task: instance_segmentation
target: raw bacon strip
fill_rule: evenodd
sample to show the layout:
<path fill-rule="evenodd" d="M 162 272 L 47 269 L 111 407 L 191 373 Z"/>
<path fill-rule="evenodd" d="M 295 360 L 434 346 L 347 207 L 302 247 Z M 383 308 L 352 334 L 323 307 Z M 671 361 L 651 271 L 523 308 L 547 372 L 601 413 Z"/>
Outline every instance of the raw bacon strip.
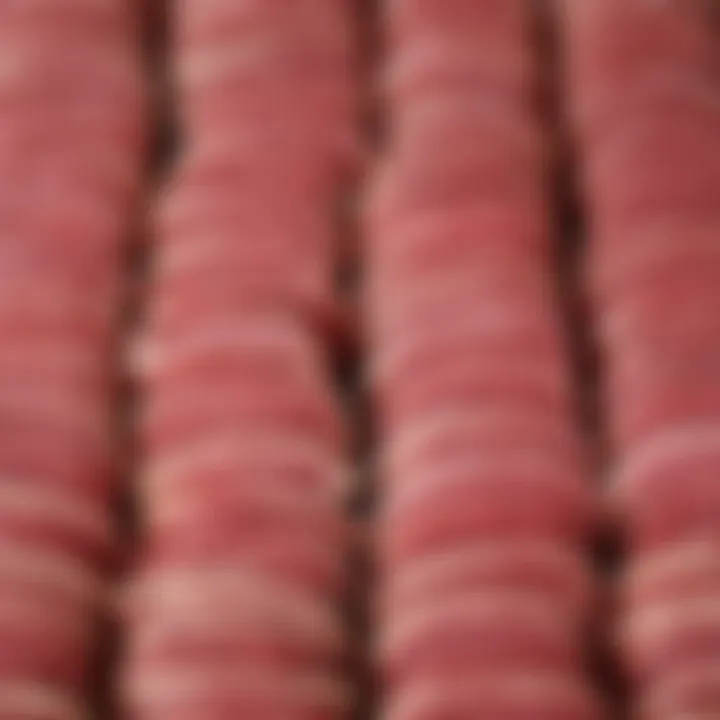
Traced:
<path fill-rule="evenodd" d="M 126 651 L 118 677 L 124 717 L 140 720 L 254 718 L 333 720 L 347 716 L 353 703 L 344 678 L 351 654 L 341 607 L 347 584 L 344 562 L 352 532 L 343 512 L 352 482 L 347 464 L 348 438 L 331 378 L 323 323 L 336 312 L 335 280 L 337 253 L 335 203 L 353 161 L 353 52 L 347 3 L 334 0 L 175 1 L 169 9 L 173 28 L 173 77 L 182 136 L 178 158 L 156 204 L 150 291 L 146 317 L 129 355 L 140 388 L 139 439 L 143 458 L 137 483 L 142 543 L 133 574 L 118 603 L 126 627 Z"/>
<path fill-rule="evenodd" d="M 591 224 L 586 276 L 603 356 L 608 431 L 614 442 L 609 487 L 611 504 L 630 550 L 627 572 L 621 583 L 617 641 L 634 687 L 639 717 L 650 719 L 712 716 L 720 712 L 717 684 L 720 638 L 717 544 L 720 533 L 720 494 L 716 486 L 720 468 L 719 317 L 720 297 L 720 55 L 710 19 L 711 5 L 703 0 L 590 0 L 560 3 L 568 73 L 567 102 L 573 120 Z"/>
<path fill-rule="evenodd" d="M 376 531 L 381 580 L 376 609 L 379 632 L 375 653 L 384 690 L 385 718 L 409 720 L 444 718 L 600 718 L 604 712 L 584 673 L 587 628 L 595 597 L 584 545 L 593 532 L 596 510 L 573 415 L 573 391 L 552 279 L 546 142 L 534 103 L 537 66 L 532 47 L 532 3 L 521 0 L 388 0 L 383 6 L 389 44 L 383 87 L 388 104 L 390 137 L 369 187 L 367 199 L 365 315 L 371 348 L 369 374 L 382 441 L 379 461 L 380 509 Z"/>
<path fill-rule="evenodd" d="M 145 91 L 135 26 L 127 1 L 37 0 L 0 2 L 0 366 L 0 636 L 0 716 L 17 720 L 83 718 L 88 678 L 99 642 L 98 618 L 108 612 L 107 576 L 118 556 L 115 522 L 117 460 L 112 421 L 115 367 L 112 356 L 122 307 L 124 257 L 144 160 Z"/>

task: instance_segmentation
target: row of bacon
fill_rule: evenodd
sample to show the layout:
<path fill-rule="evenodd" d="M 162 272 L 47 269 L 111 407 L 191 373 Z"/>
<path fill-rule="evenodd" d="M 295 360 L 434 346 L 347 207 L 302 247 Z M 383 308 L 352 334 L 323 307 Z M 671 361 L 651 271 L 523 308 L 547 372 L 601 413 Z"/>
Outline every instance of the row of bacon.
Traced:
<path fill-rule="evenodd" d="M 568 114 L 575 132 L 585 204 L 590 225 L 585 275 L 592 314 L 601 352 L 602 397 L 611 447 L 610 475 L 607 484 L 609 505 L 627 540 L 626 570 L 620 584 L 617 641 L 633 685 L 636 716 L 649 720 L 714 716 L 720 707 L 720 465 L 720 155 L 720 49 L 711 21 L 712 3 L 693 1 L 568 0 L 562 4 L 564 44 L 566 51 Z"/>
<path fill-rule="evenodd" d="M 380 564 L 378 663 L 381 668 L 388 720 L 602 718 L 603 708 L 586 676 L 588 622 L 592 619 L 594 595 L 586 548 L 595 523 L 593 492 L 575 418 L 574 393 L 554 281 L 549 189 L 552 153 L 537 101 L 540 77 L 532 8 L 525 0 L 410 2 L 387 3 L 389 57 L 381 84 L 389 109 L 388 139 L 367 200 L 365 299 L 371 348 L 369 368 L 380 425 L 379 476 L 382 498 L 377 527 Z"/>
<path fill-rule="evenodd" d="M 142 320 L 128 356 L 138 390 L 135 491 L 140 531 L 137 556 L 119 600 L 123 647 L 117 677 L 122 715 L 140 720 L 231 718 L 327 720 L 348 716 L 356 706 L 348 676 L 354 653 L 343 610 L 349 587 L 347 552 L 354 536 L 345 511 L 354 483 L 348 459 L 352 442 L 329 359 L 338 324 L 337 273 L 343 257 L 337 222 L 347 178 L 358 170 L 358 61 L 350 3 L 333 0 L 178 0 L 168 5 L 170 80 L 179 150 L 151 208 L 150 269 Z M 379 79 L 387 136 L 364 195 L 362 316 L 376 429 L 379 505 L 371 535 L 381 577 L 373 597 L 374 655 L 386 720 L 594 720 L 608 715 L 588 669 L 602 612 L 588 550 L 603 514 L 578 420 L 569 344 L 557 289 L 552 184 L 556 149 L 540 101 L 544 76 L 535 27 L 537 4 L 527 0 L 387 0 L 379 6 L 387 52 Z M 602 409 L 611 443 L 607 506 L 630 551 L 617 592 L 616 652 L 633 684 L 634 714 L 643 720 L 707 719 L 720 710 L 720 441 L 720 253 L 720 59 L 705 0 L 555 0 L 552 10 L 566 76 L 562 91 L 590 233 L 583 277 L 601 351 Z M 71 720 L 85 716 L 91 671 L 122 543 L 116 530 L 123 459 L 115 419 L 126 258 L 144 167 L 147 123 L 145 76 L 138 40 L 142 3 L 77 0 L 8 0 L 0 3 L 0 718 Z"/>
<path fill-rule="evenodd" d="M 135 19 L 126 3 L 79 0 L 8 0 L 0 3 L 0 670 L 0 717 L 13 719 L 70 720 L 84 716 L 88 678 L 108 599 L 107 572 L 116 565 L 119 538 L 113 518 L 118 500 L 119 450 L 114 418 L 116 397 L 115 346 L 123 302 L 123 271 L 135 202 L 140 191 L 145 143 L 145 92 L 139 57 Z"/>
<path fill-rule="evenodd" d="M 332 313 L 336 248 L 333 208 L 339 185 L 352 162 L 352 51 L 349 17 L 337 0 L 251 0 L 244 2 L 206 0 L 174 3 L 169 14 L 172 89 L 179 129 L 179 150 L 155 205 L 146 315 L 133 347 L 132 360 L 140 390 L 138 498 L 142 532 L 139 557 L 121 603 L 127 631 L 119 683 L 124 715 L 139 720 L 203 720 L 207 718 L 334 718 L 348 713 L 353 699 L 344 677 L 350 650 L 341 608 L 347 585 L 345 557 L 350 535 L 343 508 L 351 485 L 341 408 L 333 390 L 323 332 Z"/>

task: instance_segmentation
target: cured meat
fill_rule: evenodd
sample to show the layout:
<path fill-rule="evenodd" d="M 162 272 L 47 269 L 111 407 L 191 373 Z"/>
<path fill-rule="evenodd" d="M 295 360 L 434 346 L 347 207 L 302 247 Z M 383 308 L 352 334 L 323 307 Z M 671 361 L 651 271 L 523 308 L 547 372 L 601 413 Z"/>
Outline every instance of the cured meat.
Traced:
<path fill-rule="evenodd" d="M 95 3 L 78 0 L 7 1 L 0 4 L 0 196 L 0 496 L 0 715 L 17 720 L 79 718 L 85 716 L 86 693 L 109 603 L 108 576 L 119 559 L 119 540 L 115 521 L 118 465 L 112 418 L 116 368 L 110 353 L 115 344 L 123 301 L 125 253 L 145 156 L 145 91 L 135 29 L 125 1 Z"/>
<path fill-rule="evenodd" d="M 720 266 L 717 253 L 720 234 L 720 94 L 718 45 L 711 22 L 711 4 L 702 0 L 653 2 L 614 0 L 560 3 L 567 69 L 567 94 L 591 224 L 586 275 L 596 333 L 601 346 L 607 431 L 612 440 L 608 494 L 629 551 L 626 573 L 620 582 L 616 639 L 619 659 L 625 662 L 639 719 L 711 716 L 720 711 L 717 680 L 720 644 L 717 544 L 720 531 L 720 497 L 718 493 L 720 410 L 717 373 L 720 357 L 716 309 L 720 306 Z"/>
<path fill-rule="evenodd" d="M 377 605 L 381 615 L 395 616 L 417 599 L 431 606 L 435 601 L 468 593 L 492 593 L 499 589 L 520 597 L 536 597 L 548 607 L 565 603 L 568 614 L 577 618 L 579 626 L 591 613 L 595 600 L 595 584 L 589 570 L 581 556 L 556 543 L 539 543 L 533 540 L 510 542 L 500 539 L 494 543 L 480 541 L 475 545 L 460 550 L 433 554 L 408 563 L 388 577 L 383 587 Z"/>
<path fill-rule="evenodd" d="M 178 156 L 152 208 L 152 246 L 148 301 L 128 358 L 139 390 L 138 441 L 141 457 L 137 488 L 141 540 L 131 575 L 118 600 L 127 642 L 118 675 L 122 716 L 140 720 L 241 718 L 333 720 L 349 716 L 353 702 L 344 678 L 352 656 L 342 605 L 348 585 L 345 563 L 353 532 L 344 510 L 353 484 L 346 457 L 351 440 L 332 381 L 333 323 L 338 314 L 336 279 L 338 258 L 336 206 L 354 159 L 354 65 L 347 3 L 330 0 L 270 0 L 190 2 L 181 0 L 168 4 L 174 33 L 171 66 L 181 131 Z"/>
<path fill-rule="evenodd" d="M 532 3 L 521 0 L 388 1 L 381 6 L 389 45 L 383 72 L 389 136 L 365 195 L 365 257 L 364 316 L 370 351 L 368 370 L 380 440 L 378 461 L 379 511 L 373 534 L 380 581 L 374 610 L 378 630 L 374 655 L 383 695 L 383 717 L 399 720 L 565 718 L 600 718 L 604 712 L 585 674 L 588 623 L 593 614 L 596 593 L 584 551 L 596 527 L 597 506 L 574 416 L 574 397 L 563 330 L 553 287 L 547 139 L 535 103 L 538 60 L 533 56 Z"/>
<path fill-rule="evenodd" d="M 530 672 L 513 672 L 491 671 L 479 678 L 449 678 L 415 684 L 410 686 L 394 699 L 388 710 L 387 717 L 396 720 L 445 720 L 451 718 L 489 720 L 500 717 L 508 717 L 520 720 L 568 720 L 603 717 L 598 708 L 597 700 L 582 683 L 567 678 L 564 673 L 539 672 L 535 670 Z"/>

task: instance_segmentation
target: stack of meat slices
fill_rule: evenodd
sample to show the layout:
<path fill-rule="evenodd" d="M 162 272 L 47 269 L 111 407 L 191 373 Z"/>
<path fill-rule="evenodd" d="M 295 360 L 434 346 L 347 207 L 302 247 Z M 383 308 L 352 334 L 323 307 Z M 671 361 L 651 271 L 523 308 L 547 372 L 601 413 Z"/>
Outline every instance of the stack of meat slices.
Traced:
<path fill-rule="evenodd" d="M 588 259 L 588 277 L 605 364 L 605 400 L 616 453 L 610 492 L 632 554 L 622 589 L 623 607 L 620 637 L 630 670 L 636 679 L 641 716 L 653 720 L 683 717 L 710 717 L 720 712 L 720 588 L 717 563 L 720 522 L 720 290 L 720 58 L 704 0 L 668 0 L 654 3 L 638 0 L 591 0 L 565 3 L 569 99 L 579 143 L 593 232 Z"/>
<path fill-rule="evenodd" d="M 592 583 L 583 554 L 594 523 L 593 500 L 574 423 L 571 381 L 553 287 L 546 191 L 546 140 L 536 116 L 531 6 L 526 0 L 399 0 L 384 6 L 390 44 L 384 86 L 389 102 L 389 144 L 373 182 L 368 200 L 366 315 L 372 347 L 371 370 L 381 432 L 379 546 L 381 568 L 379 658 L 388 720 L 437 720 L 441 718 L 588 719 L 602 716 L 600 704 L 586 679 L 584 637 L 593 602 Z"/>
<path fill-rule="evenodd" d="M 139 181 L 143 139 L 142 84 L 130 19 L 124 2 L 89 3 L 84 0 L 13 1 L 0 3 L 0 289 L 0 636 L 0 716 L 41 720 L 65 720 L 82 716 L 88 669 L 94 654 L 106 574 L 115 549 L 111 507 L 116 495 L 110 412 L 114 387 L 109 353 L 118 315 L 123 242 L 128 241 L 127 215 Z"/>
<path fill-rule="evenodd" d="M 350 700 L 342 675 L 348 652 L 341 609 L 345 583 L 343 564 L 348 535 L 342 509 L 350 481 L 345 463 L 346 439 L 316 318 L 332 308 L 334 245 L 333 200 L 352 155 L 352 57 L 346 8 L 336 0 L 253 0 L 241 2 L 190 1 L 173 5 L 176 88 L 184 136 L 179 160 L 159 203 L 156 251 L 147 319 L 134 357 L 141 387 L 143 464 L 140 491 L 144 535 L 142 552 L 123 603 L 127 614 L 127 653 L 121 678 L 127 717 L 150 719 L 268 718 L 329 720 L 345 716 Z"/>
<path fill-rule="evenodd" d="M 82 716 L 88 667 L 92 659 L 108 564 L 115 550 L 111 506 L 117 495 L 109 411 L 114 390 L 109 353 L 118 317 L 123 243 L 129 239 L 127 219 L 139 182 L 143 140 L 143 90 L 131 17 L 123 0 L 90 4 L 84 0 L 9 0 L 0 4 L 0 349 L 0 716 L 13 719 L 66 720 Z"/>
<path fill-rule="evenodd" d="M 339 245 L 328 224 L 340 187 L 357 160 L 354 86 L 349 80 L 355 61 L 348 0 L 306 0 L 289 4 L 278 1 L 241 3 L 176 1 L 171 7 L 174 72 L 182 150 L 158 215 L 159 252 L 153 316 L 164 327 L 193 314 L 205 318 L 211 304 L 219 302 L 274 301 L 278 299 L 326 326 L 336 320 L 337 307 L 332 296 Z"/>

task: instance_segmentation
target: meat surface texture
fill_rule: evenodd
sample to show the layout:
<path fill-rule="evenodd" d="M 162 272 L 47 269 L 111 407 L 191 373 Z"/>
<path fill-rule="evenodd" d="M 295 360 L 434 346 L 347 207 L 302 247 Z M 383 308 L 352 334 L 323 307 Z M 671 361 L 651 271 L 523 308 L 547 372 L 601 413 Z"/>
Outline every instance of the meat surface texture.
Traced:
<path fill-rule="evenodd" d="M 559 3 L 567 72 L 567 105 L 575 136 L 590 230 L 585 276 L 602 357 L 604 404 L 613 449 L 608 487 L 611 510 L 626 539 L 629 554 L 619 590 L 618 647 L 632 684 L 636 716 L 645 720 L 715 716 L 720 710 L 718 671 L 720 664 L 720 585 L 718 581 L 718 539 L 720 535 L 720 382 L 720 157 L 720 53 L 710 20 L 711 4 L 699 0 L 590 0 Z"/>
<path fill-rule="evenodd" d="M 133 347 L 132 362 L 139 386 L 141 463 L 137 487 L 142 531 L 141 550 L 121 602 L 126 628 L 125 651 L 118 678 L 124 717 L 141 720 L 227 720 L 241 718 L 329 720 L 345 717 L 353 704 L 344 673 L 350 655 L 341 608 L 346 587 L 344 560 L 351 534 L 343 509 L 352 483 L 346 457 L 348 439 L 332 381 L 325 322 L 334 312 L 334 276 L 338 239 L 333 215 L 336 196 L 353 162 L 353 51 L 347 7 L 336 0 L 178 0 L 170 5 L 173 86 L 181 136 L 179 153 L 155 204 L 148 300 L 144 320 Z"/>
<path fill-rule="evenodd" d="M 367 270 L 363 301 L 370 356 L 368 368 L 380 441 L 378 468 L 380 506 L 375 530 L 380 577 L 375 655 L 382 689 L 382 716 L 391 720 L 598 719 L 605 713 L 586 675 L 588 623 L 593 614 L 595 593 L 586 550 L 595 527 L 595 502 L 574 413 L 573 390 L 561 315 L 556 304 L 548 188 L 551 154 L 537 103 L 539 60 L 534 51 L 533 3 L 522 0 L 389 0 L 381 6 L 388 51 L 382 74 L 388 137 L 368 186 L 365 204 L 364 258 Z"/>
<path fill-rule="evenodd" d="M 89 2 L 82 0 L 5 0 L 0 7 L 0 357 L 0 717 L 18 720 L 68 720 L 85 717 L 90 693 L 90 678 L 108 605 L 108 576 L 117 557 L 117 528 L 113 520 L 118 496 L 118 467 L 113 418 L 115 395 L 114 352 L 122 302 L 124 257 L 131 235 L 130 221 L 139 190 L 145 135 L 144 91 L 134 19 L 124 1 Z"/>

